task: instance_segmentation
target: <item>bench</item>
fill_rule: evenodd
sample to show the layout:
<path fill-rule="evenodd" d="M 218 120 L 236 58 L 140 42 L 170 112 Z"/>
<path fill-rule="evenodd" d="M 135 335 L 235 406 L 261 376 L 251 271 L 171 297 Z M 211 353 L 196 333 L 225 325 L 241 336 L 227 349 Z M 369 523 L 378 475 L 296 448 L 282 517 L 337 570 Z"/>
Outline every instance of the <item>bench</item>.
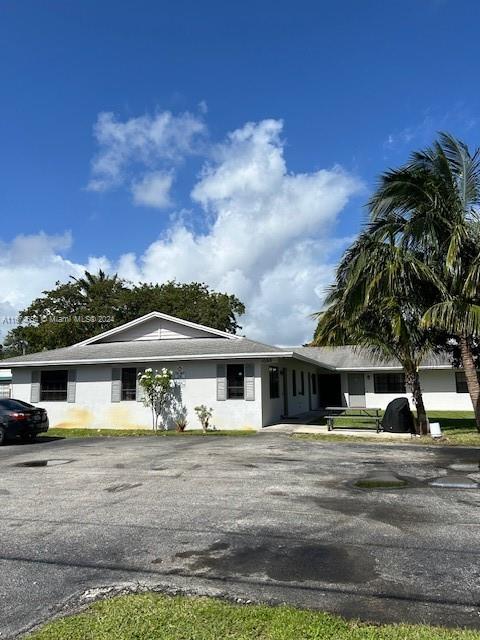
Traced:
<path fill-rule="evenodd" d="M 327 413 L 324 417 L 327 421 L 328 432 L 334 430 L 334 420 L 341 417 L 351 419 L 370 418 L 374 424 L 377 433 L 382 432 L 381 422 L 382 418 L 380 414 L 381 409 L 377 408 L 349 407 L 324 407 Z M 335 411 L 335 413 L 329 413 Z"/>

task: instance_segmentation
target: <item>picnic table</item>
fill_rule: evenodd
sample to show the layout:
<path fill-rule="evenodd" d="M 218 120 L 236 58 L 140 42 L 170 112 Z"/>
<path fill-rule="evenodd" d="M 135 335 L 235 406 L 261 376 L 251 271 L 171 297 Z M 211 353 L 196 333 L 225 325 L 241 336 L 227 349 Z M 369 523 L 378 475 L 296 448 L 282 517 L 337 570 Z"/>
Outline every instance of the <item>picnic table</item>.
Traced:
<path fill-rule="evenodd" d="M 328 415 L 323 416 L 327 419 L 328 432 L 334 430 L 334 422 L 335 418 L 343 417 L 346 418 L 361 419 L 370 418 L 374 424 L 377 434 L 382 430 L 381 423 L 382 418 L 381 415 L 381 408 L 350 407 L 331 407 L 324 407 Z"/>

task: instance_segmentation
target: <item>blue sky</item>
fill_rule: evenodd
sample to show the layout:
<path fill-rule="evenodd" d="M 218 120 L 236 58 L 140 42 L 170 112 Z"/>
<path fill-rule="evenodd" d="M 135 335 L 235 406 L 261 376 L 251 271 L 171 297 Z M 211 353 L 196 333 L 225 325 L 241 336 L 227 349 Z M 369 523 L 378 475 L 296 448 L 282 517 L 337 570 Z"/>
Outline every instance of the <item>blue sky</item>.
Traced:
<path fill-rule="evenodd" d="M 338 255 L 358 229 L 364 214 L 362 206 L 379 172 L 404 161 L 411 150 L 431 142 L 437 130 L 448 130 L 475 146 L 479 140 L 478 29 L 480 6 L 474 1 L 433 0 L 313 2 L 206 2 L 0 1 L 1 84 L 0 117 L 0 312 L 14 313 L 55 280 L 99 265 L 135 280 L 196 279 L 239 294 L 250 310 L 243 327 L 251 336 L 284 344 L 308 339 L 312 324 L 307 315 L 318 307 Z"/>

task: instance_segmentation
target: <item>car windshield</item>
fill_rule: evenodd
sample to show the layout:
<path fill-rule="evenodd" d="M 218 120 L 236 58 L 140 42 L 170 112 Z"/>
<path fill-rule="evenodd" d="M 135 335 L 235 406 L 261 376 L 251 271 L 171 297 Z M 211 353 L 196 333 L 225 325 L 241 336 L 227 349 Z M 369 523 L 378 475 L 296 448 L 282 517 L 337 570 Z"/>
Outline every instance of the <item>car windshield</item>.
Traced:
<path fill-rule="evenodd" d="M 24 402 L 11 399 L 0 399 L 0 408 L 12 411 L 23 411 L 29 408 L 33 408 L 33 405 L 28 405 L 30 404 Z"/>

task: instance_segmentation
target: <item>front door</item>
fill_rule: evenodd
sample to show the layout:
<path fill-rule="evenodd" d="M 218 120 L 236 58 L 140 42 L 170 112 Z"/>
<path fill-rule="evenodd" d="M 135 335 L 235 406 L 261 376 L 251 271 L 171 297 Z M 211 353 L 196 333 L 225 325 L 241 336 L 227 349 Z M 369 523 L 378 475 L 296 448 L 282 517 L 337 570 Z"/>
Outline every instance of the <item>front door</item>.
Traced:
<path fill-rule="evenodd" d="M 348 376 L 349 404 L 350 407 L 356 407 L 361 408 L 366 407 L 365 386 L 364 373 L 349 373 Z"/>
<path fill-rule="evenodd" d="M 344 403 L 342 397 L 341 376 L 338 374 L 320 374 L 317 381 L 318 383 L 319 405 L 321 407 L 341 407 Z"/>

